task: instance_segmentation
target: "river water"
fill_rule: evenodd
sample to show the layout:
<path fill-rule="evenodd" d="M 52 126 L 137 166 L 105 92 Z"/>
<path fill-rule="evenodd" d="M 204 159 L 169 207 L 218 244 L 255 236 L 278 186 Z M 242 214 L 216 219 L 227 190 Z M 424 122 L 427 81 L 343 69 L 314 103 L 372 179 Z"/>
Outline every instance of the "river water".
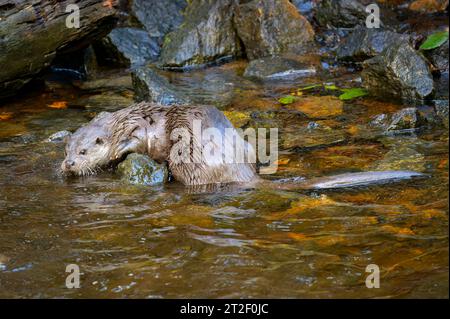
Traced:
<path fill-rule="evenodd" d="M 426 173 L 430 177 L 417 182 L 333 191 L 281 191 L 266 189 L 235 188 L 207 194 L 191 194 L 177 183 L 156 187 L 129 186 L 111 172 L 85 178 L 65 179 L 59 174 L 59 166 L 64 156 L 62 143 L 52 143 L 45 141 L 51 134 L 61 130 L 74 130 L 105 108 L 105 103 L 92 103 L 92 96 L 103 97 L 105 93 L 89 92 L 57 83 L 33 90 L 0 106 L 0 298 L 174 298 L 191 297 L 220 298 L 411 298 L 448 298 L 448 133 L 445 127 L 435 126 L 416 132 L 390 135 L 362 134 L 360 128 L 374 116 L 383 113 L 389 114 L 409 106 L 393 102 L 380 102 L 368 97 L 348 102 L 330 110 L 329 93 L 311 94 L 312 109 L 321 111 L 306 118 L 296 110 L 281 106 L 276 100 L 303 85 L 328 82 L 341 86 L 355 86 L 358 76 L 341 72 L 281 83 L 258 83 L 241 78 L 244 62 L 240 61 L 221 66 L 187 73 L 166 74 L 175 85 L 196 99 L 217 105 L 240 125 L 280 128 L 280 148 L 279 171 L 269 179 L 298 176 L 311 177 L 374 169 L 411 169 Z M 81 286 L 78 290 L 65 288 L 67 264 L 77 264 L 81 271 Z M 365 284 L 369 263 L 380 267 L 380 289 L 368 289 Z M 130 91 L 120 89 L 109 99 L 108 110 L 117 109 L 130 98 Z M 325 129 L 311 130 L 312 122 Z"/>

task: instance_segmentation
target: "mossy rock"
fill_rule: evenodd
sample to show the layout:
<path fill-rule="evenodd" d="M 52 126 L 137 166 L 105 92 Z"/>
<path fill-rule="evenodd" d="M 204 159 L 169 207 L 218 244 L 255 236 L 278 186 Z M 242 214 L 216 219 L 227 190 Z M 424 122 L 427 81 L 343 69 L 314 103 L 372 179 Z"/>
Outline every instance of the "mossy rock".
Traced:
<path fill-rule="evenodd" d="M 168 181 L 168 170 L 166 164 L 159 164 L 145 155 L 137 154 L 133 153 L 128 155 L 126 159 L 118 165 L 118 173 L 123 179 L 132 184 L 139 185 L 150 185 L 150 186 L 162 184 Z"/>

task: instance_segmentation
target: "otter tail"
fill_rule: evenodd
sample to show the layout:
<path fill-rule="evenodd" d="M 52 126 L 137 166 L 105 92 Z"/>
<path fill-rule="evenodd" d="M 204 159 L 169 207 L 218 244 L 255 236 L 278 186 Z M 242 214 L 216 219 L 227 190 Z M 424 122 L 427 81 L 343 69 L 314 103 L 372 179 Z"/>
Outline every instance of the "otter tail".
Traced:
<path fill-rule="evenodd" d="M 370 171 L 366 172 L 350 173 L 329 176 L 310 179 L 311 180 L 299 179 L 287 179 L 275 181 L 274 183 L 278 189 L 293 190 L 297 189 L 312 190 L 317 190 L 336 189 L 367 186 L 392 183 L 400 181 L 408 180 L 427 177 L 429 175 L 411 171 Z"/>

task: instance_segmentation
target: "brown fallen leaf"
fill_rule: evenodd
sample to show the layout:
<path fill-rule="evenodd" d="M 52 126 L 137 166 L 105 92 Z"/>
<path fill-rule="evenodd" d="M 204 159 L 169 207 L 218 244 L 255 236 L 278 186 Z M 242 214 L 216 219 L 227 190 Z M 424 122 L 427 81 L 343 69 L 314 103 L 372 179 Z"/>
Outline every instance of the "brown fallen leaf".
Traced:
<path fill-rule="evenodd" d="M 297 241 L 302 241 L 310 239 L 311 238 L 307 238 L 309 237 L 303 234 L 299 233 L 288 232 L 290 233 L 287 233 L 287 235 L 288 237 Z"/>
<path fill-rule="evenodd" d="M 279 159 L 276 161 L 275 162 L 276 165 L 279 166 L 285 165 L 289 164 L 290 160 L 291 159 L 287 159 L 287 158 L 285 159 Z"/>
<path fill-rule="evenodd" d="M 0 114 L 0 121 L 5 121 L 11 119 L 13 114 L 12 112 L 3 112 L 1 113 Z"/>
<path fill-rule="evenodd" d="M 48 107 L 56 109 L 66 109 L 67 107 L 67 102 L 65 101 L 56 101 L 52 103 L 53 104 L 48 105 Z"/>

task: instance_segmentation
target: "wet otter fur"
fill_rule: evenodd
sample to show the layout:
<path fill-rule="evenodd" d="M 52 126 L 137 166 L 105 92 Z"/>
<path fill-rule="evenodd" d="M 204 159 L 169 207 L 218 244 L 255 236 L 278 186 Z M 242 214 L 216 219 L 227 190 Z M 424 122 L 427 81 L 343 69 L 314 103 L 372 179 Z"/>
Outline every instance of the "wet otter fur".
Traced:
<path fill-rule="evenodd" d="M 137 153 L 146 154 L 157 162 L 167 162 L 173 177 L 186 185 L 201 185 L 217 183 L 233 183 L 250 182 L 257 177 L 255 167 L 252 163 L 217 163 L 206 162 L 202 159 L 196 161 L 192 158 L 196 156 L 194 149 L 188 150 L 192 162 L 186 163 L 172 160 L 171 151 L 178 151 L 172 147 L 178 142 L 171 135 L 178 129 L 186 129 L 195 140 L 195 136 L 192 131 L 192 121 L 197 120 L 201 121 L 202 130 L 211 127 L 216 127 L 223 134 L 226 128 L 234 128 L 227 118 L 217 108 L 210 106 L 163 106 L 146 102 L 136 104 L 113 113 L 103 114 L 95 118 L 88 124 L 82 127 L 70 136 L 66 144 L 66 157 L 61 166 L 62 171 L 68 174 L 81 175 L 89 175 L 97 173 L 103 167 L 118 162 L 130 153 Z M 198 141 L 193 142 L 203 146 L 209 141 Z M 246 141 L 242 142 L 252 151 L 251 147 Z M 225 144 L 231 142 L 225 140 Z"/>
<path fill-rule="evenodd" d="M 267 184 L 271 187 L 281 189 L 328 189 L 368 185 L 384 183 L 424 176 L 424 174 L 408 171 L 381 171 L 354 173 L 338 175 L 297 182 L 275 183 L 259 178 L 254 164 L 246 162 L 242 163 L 206 162 L 203 159 L 199 161 L 183 162 L 171 160 L 174 156 L 173 152 L 186 151 L 191 160 L 196 157 L 196 150 L 191 145 L 189 149 L 180 150 L 174 147 L 177 142 L 177 134 L 173 134 L 176 130 L 181 128 L 186 129 L 193 138 L 195 144 L 203 149 L 210 140 L 204 139 L 197 141 L 192 133 L 192 122 L 200 119 L 202 130 L 211 127 L 215 127 L 223 134 L 226 129 L 235 129 L 229 120 L 219 110 L 212 106 L 190 106 L 182 105 L 164 106 L 152 103 L 142 102 L 112 113 L 103 112 L 86 125 L 80 128 L 67 139 L 65 151 L 66 156 L 61 166 L 62 171 L 67 174 L 80 175 L 94 175 L 105 167 L 119 163 L 128 153 L 137 153 L 146 154 L 158 163 L 167 162 L 173 178 L 187 186 L 193 187 L 216 184 L 243 183 L 250 185 L 257 183 Z M 245 141 L 241 139 L 245 148 L 245 156 L 254 151 L 253 147 Z M 224 144 L 233 142 L 225 139 Z"/>

